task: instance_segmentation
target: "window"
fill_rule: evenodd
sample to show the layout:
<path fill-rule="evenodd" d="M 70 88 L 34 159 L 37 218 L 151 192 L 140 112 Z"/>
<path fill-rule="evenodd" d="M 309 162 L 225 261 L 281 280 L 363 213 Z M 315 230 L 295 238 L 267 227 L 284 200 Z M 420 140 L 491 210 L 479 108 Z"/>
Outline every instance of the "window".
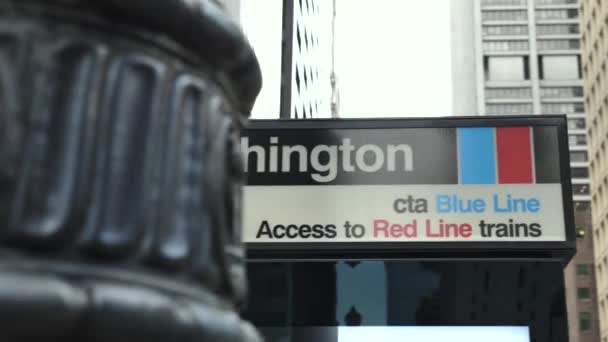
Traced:
<path fill-rule="evenodd" d="M 570 158 L 571 162 L 587 162 L 588 160 L 588 156 L 586 151 L 571 151 L 570 154 Z"/>
<path fill-rule="evenodd" d="M 590 190 L 588 185 L 586 184 L 573 184 L 572 187 L 573 191 L 573 195 L 588 195 L 590 194 Z"/>
<path fill-rule="evenodd" d="M 588 168 L 584 167 L 576 167 L 571 169 L 571 174 L 572 178 L 589 178 L 589 172 Z"/>
<path fill-rule="evenodd" d="M 584 113 L 584 103 L 544 103 L 541 105 L 543 114 L 563 114 Z M 569 122 L 569 129 L 585 129 L 584 119 L 574 119 L 581 121 L 576 121 L 576 127 L 571 127 Z"/>
<path fill-rule="evenodd" d="M 490 81 L 516 81 L 529 79 L 529 65 L 527 56 L 502 57 L 486 56 L 484 62 L 484 66 L 486 74 L 486 79 Z"/>
<path fill-rule="evenodd" d="M 585 119 L 583 118 L 577 118 L 573 119 L 568 119 L 568 129 L 585 129 L 586 125 L 585 124 Z"/>
<path fill-rule="evenodd" d="M 591 314 L 588 312 L 579 312 L 579 328 L 581 332 L 587 333 L 591 331 Z"/>
<path fill-rule="evenodd" d="M 522 21 L 527 20 L 527 12 L 524 10 L 510 10 L 506 11 L 502 10 L 497 11 L 489 10 L 484 10 L 482 13 L 482 21 Z"/>
<path fill-rule="evenodd" d="M 577 56 L 539 56 L 539 78 L 545 80 L 575 80 L 580 78 L 579 69 L 579 60 Z"/>
<path fill-rule="evenodd" d="M 583 97 L 583 87 L 542 87 L 541 90 L 541 97 L 546 98 L 557 98 L 578 97 Z"/>
<path fill-rule="evenodd" d="M 528 34 L 528 26 L 522 25 L 492 25 L 490 26 L 484 26 L 482 31 L 484 36 L 503 36 L 507 35 L 511 36 L 526 35 Z"/>
<path fill-rule="evenodd" d="M 580 287 L 578 288 L 577 289 L 577 299 L 580 300 L 590 300 L 591 298 L 591 292 L 590 288 L 584 287 Z"/>
<path fill-rule="evenodd" d="M 576 4 L 577 2 L 577 0 L 535 0 L 535 4 L 538 5 L 551 5 L 570 4 Z"/>
<path fill-rule="evenodd" d="M 485 6 L 496 6 L 515 5 L 524 5 L 526 0 L 482 0 L 482 5 Z"/>
<path fill-rule="evenodd" d="M 486 88 L 486 98 L 491 99 L 529 99 L 532 97 L 532 93 L 531 88 L 523 87 L 514 87 L 512 88 Z"/>
<path fill-rule="evenodd" d="M 537 26 L 537 35 L 556 35 L 577 34 L 580 32 L 578 24 L 541 24 Z"/>
<path fill-rule="evenodd" d="M 576 211 L 581 212 L 589 211 L 590 209 L 590 202 L 588 201 L 575 201 L 574 204 Z"/>
<path fill-rule="evenodd" d="M 582 134 L 578 135 L 569 135 L 569 145 L 572 146 L 583 146 L 587 144 L 587 142 L 586 135 Z"/>
<path fill-rule="evenodd" d="M 556 9 L 546 10 L 536 10 L 536 19 L 541 20 L 549 20 L 570 19 L 578 19 L 578 11 L 575 9 Z"/>
<path fill-rule="evenodd" d="M 513 51 L 525 51 L 529 50 L 529 44 L 528 40 L 510 40 L 506 41 L 483 41 L 483 50 L 487 52 L 492 52 Z"/>
<path fill-rule="evenodd" d="M 538 40 L 538 49 L 541 50 L 571 50 L 571 49 L 575 50 L 580 49 L 580 41 L 577 39 L 556 39 L 548 40 Z"/>
<path fill-rule="evenodd" d="M 492 115 L 517 115 L 530 114 L 533 112 L 532 108 L 532 104 L 528 104 L 524 103 L 525 104 L 487 104 L 486 109 L 487 114 Z"/>
<path fill-rule="evenodd" d="M 579 276 L 587 276 L 591 275 L 591 272 L 592 268 L 591 264 L 577 264 L 576 267 L 576 275 Z"/>

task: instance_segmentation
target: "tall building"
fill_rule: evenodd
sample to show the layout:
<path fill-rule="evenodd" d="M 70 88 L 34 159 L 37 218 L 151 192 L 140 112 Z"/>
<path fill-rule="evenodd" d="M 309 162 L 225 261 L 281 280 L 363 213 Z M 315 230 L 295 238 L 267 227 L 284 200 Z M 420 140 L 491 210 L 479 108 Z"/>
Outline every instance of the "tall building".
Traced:
<path fill-rule="evenodd" d="M 580 44 L 581 38 L 579 27 L 579 8 L 576 0 L 452 0 L 452 13 L 453 112 L 457 115 L 489 115 L 568 114 L 568 124 L 575 221 L 579 234 L 577 243 L 578 253 L 565 270 L 567 301 L 569 316 L 570 342 L 598 341 L 597 303 L 596 299 L 589 177 L 589 168 Z M 607 4 L 605 0 L 590 1 Z"/>
<path fill-rule="evenodd" d="M 252 118 L 275 119 L 280 117 L 299 119 L 331 117 L 337 101 L 336 92 L 332 93 L 333 47 L 333 30 L 332 26 L 335 8 L 334 1 L 324 0 L 215 0 L 222 4 L 233 19 L 239 23 L 253 47 L 260 62 L 263 78 L 263 86 L 252 113 Z"/>
<path fill-rule="evenodd" d="M 333 1 L 323 0 L 283 0 L 283 34 L 281 107 L 280 112 L 282 118 L 295 118 L 299 119 L 314 118 L 326 118 L 331 117 L 331 102 L 332 98 L 331 85 L 332 59 L 332 21 L 334 9 Z"/>
<path fill-rule="evenodd" d="M 593 220 L 595 247 L 595 258 L 597 273 L 596 279 L 599 304 L 600 333 L 602 342 L 608 341 L 608 278 L 606 274 L 608 270 L 608 236 L 605 228 L 608 223 L 608 177 L 608 169 L 606 165 L 607 154 L 605 146 L 608 139 L 608 123 L 604 118 L 604 113 L 608 113 L 608 73 L 607 69 L 608 59 L 608 2 L 604 0 L 581 0 L 579 9 L 582 32 L 583 70 L 585 82 L 585 106 L 587 114 L 587 120 L 591 175 L 591 187 Z"/>

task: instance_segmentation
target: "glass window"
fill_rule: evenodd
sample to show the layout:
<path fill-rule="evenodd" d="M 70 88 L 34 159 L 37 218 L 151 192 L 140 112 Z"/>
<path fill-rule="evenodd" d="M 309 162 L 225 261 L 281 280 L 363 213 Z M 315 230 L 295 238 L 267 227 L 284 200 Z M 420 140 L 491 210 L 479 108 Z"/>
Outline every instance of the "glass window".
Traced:
<path fill-rule="evenodd" d="M 532 108 L 532 104 L 488 104 L 486 107 L 486 111 L 488 115 L 517 115 L 530 114 L 533 112 Z"/>
<path fill-rule="evenodd" d="M 579 328 L 581 332 L 590 332 L 591 330 L 591 314 L 588 312 L 579 312 Z"/>
<path fill-rule="evenodd" d="M 590 288 L 584 287 L 580 287 L 578 288 L 577 289 L 577 298 L 580 300 L 590 300 L 591 298 L 591 292 Z"/>
<path fill-rule="evenodd" d="M 588 185 L 586 184 L 573 184 L 572 187 L 573 191 L 573 195 L 588 195 L 590 194 L 590 190 Z"/>
<path fill-rule="evenodd" d="M 482 31 L 484 36 L 503 36 L 507 35 L 511 36 L 526 35 L 528 34 L 528 26 L 522 25 L 493 25 L 489 26 L 484 26 Z"/>
<path fill-rule="evenodd" d="M 583 87 L 542 87 L 541 90 L 541 96 L 544 98 L 554 98 L 575 97 L 583 97 Z"/>
<path fill-rule="evenodd" d="M 549 20 L 570 19 L 578 19 L 578 10 L 574 9 L 554 9 L 548 10 L 542 9 L 544 10 L 536 10 L 536 19 L 541 20 Z"/>
<path fill-rule="evenodd" d="M 570 4 L 576 4 L 578 0 L 535 0 L 535 4 L 538 5 L 551 5 Z"/>
<path fill-rule="evenodd" d="M 569 145 L 572 146 L 583 146 L 587 144 L 587 140 L 586 135 L 582 134 L 578 135 L 569 135 Z"/>
<path fill-rule="evenodd" d="M 580 212 L 584 212 L 589 210 L 590 208 L 590 202 L 588 201 L 575 201 L 574 204 L 576 211 Z"/>
<path fill-rule="evenodd" d="M 524 5 L 526 2 L 526 0 L 482 0 L 482 5 L 485 6 L 491 6 L 520 5 Z"/>
<path fill-rule="evenodd" d="M 355 325 L 359 327 L 395 327 L 433 325 L 438 322 L 448 325 L 459 325 L 465 317 L 474 325 L 494 326 L 497 322 L 510 323 L 535 321 L 534 315 L 542 314 L 538 319 L 550 318 L 565 321 L 567 313 L 564 305 L 554 305 L 555 296 L 538 295 L 544 287 L 564 280 L 560 263 L 519 261 L 515 262 L 477 261 L 430 261 L 292 262 L 270 262 L 248 263 L 249 292 L 257 295 L 252 296 L 243 315 L 262 330 L 266 341 L 272 342 L 305 341 L 343 341 L 334 334 L 311 333 L 310 329 L 341 328 Z M 567 340 L 567 328 L 561 325 L 554 327 L 550 339 L 544 334 L 537 335 L 533 329 L 524 332 L 526 340 Z M 267 290 L 268 284 L 271 280 L 284 289 L 278 294 Z M 450 340 L 449 336 L 443 335 L 437 339 L 430 339 L 429 342 Z M 408 339 L 401 334 L 399 341 L 423 341 L 419 338 Z M 381 334 L 376 334 L 376 341 L 387 342 Z M 514 335 L 504 337 L 505 341 L 515 342 Z M 479 341 L 474 338 L 464 338 L 452 341 Z M 505 284 L 514 284 L 515 288 L 505 291 Z M 486 335 L 484 341 L 493 342 L 498 340 Z M 466 294 L 466 298 L 459 301 L 457 294 Z M 509 322 L 505 322 L 505 312 L 509 313 Z M 360 341 L 374 341 L 367 336 Z"/>
<path fill-rule="evenodd" d="M 490 56 L 487 61 L 488 65 L 488 80 L 494 81 L 517 80 L 524 80 L 526 75 L 524 59 L 522 56 L 508 57 L 496 57 Z"/>
<path fill-rule="evenodd" d="M 588 168 L 584 167 L 576 167 L 571 169 L 571 174 L 572 178 L 589 178 L 589 172 Z"/>
<path fill-rule="evenodd" d="M 482 21 L 512 21 L 516 20 L 518 21 L 523 20 L 527 20 L 527 12 L 524 10 L 500 10 L 496 11 L 492 10 L 483 10 L 482 13 Z"/>
<path fill-rule="evenodd" d="M 538 40 L 538 50 L 563 50 L 580 49 L 580 41 L 577 39 L 555 39 L 551 40 Z"/>
<path fill-rule="evenodd" d="M 584 103 L 543 103 L 541 107 L 544 114 L 563 114 L 584 113 Z M 584 119 L 574 119 L 577 120 L 581 120 L 571 123 L 569 121 L 569 129 L 584 129 L 585 127 Z M 575 125 L 577 126 L 570 126 Z"/>
<path fill-rule="evenodd" d="M 575 24 L 541 24 L 537 26 L 537 35 L 559 35 L 572 34 L 576 34 L 580 33 L 579 25 Z"/>
<path fill-rule="evenodd" d="M 568 129 L 585 129 L 586 126 L 584 118 L 577 118 L 573 119 L 568 119 Z"/>
<path fill-rule="evenodd" d="M 591 275 L 592 268 L 591 264 L 577 264 L 576 267 L 576 274 L 579 276 L 587 276 Z"/>
<path fill-rule="evenodd" d="M 513 88 L 486 88 L 486 98 L 491 99 L 528 99 L 532 97 L 531 88 L 523 87 L 517 87 Z"/>
<path fill-rule="evenodd" d="M 571 151 L 570 154 L 570 158 L 571 162 L 587 162 L 588 160 L 588 156 L 586 151 Z"/>
<path fill-rule="evenodd" d="M 547 80 L 574 80 L 579 79 L 579 62 L 577 56 L 540 56 L 539 61 L 540 78 Z"/>
<path fill-rule="evenodd" d="M 516 51 L 525 51 L 529 50 L 529 44 L 528 40 L 510 40 L 506 41 L 483 41 L 483 50 L 487 52 Z"/>

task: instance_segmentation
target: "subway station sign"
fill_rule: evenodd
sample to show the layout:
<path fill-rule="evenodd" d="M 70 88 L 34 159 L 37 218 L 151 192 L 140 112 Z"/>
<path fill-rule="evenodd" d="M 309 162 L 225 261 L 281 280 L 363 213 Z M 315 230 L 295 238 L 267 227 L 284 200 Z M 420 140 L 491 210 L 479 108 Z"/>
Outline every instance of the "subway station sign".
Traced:
<path fill-rule="evenodd" d="M 246 161 L 247 184 L 244 190 L 243 240 L 250 250 L 275 248 L 292 250 L 389 249 L 464 248 L 523 249 L 570 248 L 573 238 L 571 194 L 565 116 L 528 117 L 373 120 L 254 121 L 241 137 L 241 148 Z"/>

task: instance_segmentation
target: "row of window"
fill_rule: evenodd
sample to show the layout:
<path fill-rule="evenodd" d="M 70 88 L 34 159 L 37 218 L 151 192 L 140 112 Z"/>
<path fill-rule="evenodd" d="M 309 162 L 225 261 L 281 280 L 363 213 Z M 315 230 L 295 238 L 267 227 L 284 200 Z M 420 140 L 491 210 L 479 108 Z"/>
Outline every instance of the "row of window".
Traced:
<path fill-rule="evenodd" d="M 482 10 L 482 21 L 526 21 L 528 18 L 526 10 Z M 578 9 L 543 9 L 535 11 L 535 18 L 538 20 L 557 20 L 578 19 Z"/>
<path fill-rule="evenodd" d="M 590 186 L 587 184 L 574 184 L 573 183 L 572 188 L 573 195 L 590 195 Z"/>
<path fill-rule="evenodd" d="M 519 6 L 524 5 L 526 4 L 526 0 L 482 0 L 482 6 Z"/>
<path fill-rule="evenodd" d="M 532 96 L 532 92 L 531 88 L 527 87 L 515 87 L 511 88 L 486 88 L 485 94 L 486 98 L 491 99 L 530 99 Z"/>
<path fill-rule="evenodd" d="M 576 87 L 543 87 L 539 90 L 542 98 L 562 98 L 583 97 L 583 87 L 574 86 Z"/>
<path fill-rule="evenodd" d="M 592 264 L 577 264 L 576 267 L 576 274 L 577 276 L 582 277 L 591 276 L 592 274 L 593 268 Z"/>
<path fill-rule="evenodd" d="M 579 24 L 540 24 L 536 26 L 538 36 L 539 35 L 559 35 L 572 34 L 576 34 L 580 33 Z"/>
<path fill-rule="evenodd" d="M 527 10 L 482 10 L 482 21 L 523 21 L 527 20 Z"/>
<path fill-rule="evenodd" d="M 484 25 L 481 33 L 485 36 L 511 36 L 524 35 L 528 35 L 529 30 L 527 25 Z"/>
<path fill-rule="evenodd" d="M 574 19 L 578 19 L 578 9 L 547 9 L 545 10 L 536 10 L 535 14 L 536 20 L 557 20 Z"/>
<path fill-rule="evenodd" d="M 575 134 L 573 135 L 569 135 L 569 146 L 586 146 L 587 144 L 587 138 L 585 134 Z"/>
<path fill-rule="evenodd" d="M 533 108 L 531 103 L 507 103 L 503 104 L 487 104 L 486 109 L 486 113 L 490 115 L 514 115 L 529 114 L 533 113 Z M 541 110 L 543 114 L 563 114 L 584 113 L 584 105 L 581 103 L 543 103 L 541 106 Z M 584 129 L 584 118 L 582 124 L 577 121 L 573 121 L 571 125 L 574 125 L 569 129 Z M 583 138 L 576 138 L 578 142 Z"/>
<path fill-rule="evenodd" d="M 588 301 L 591 299 L 592 295 L 591 293 L 591 289 L 587 287 L 578 287 L 577 290 L 577 299 L 580 300 L 584 301 Z"/>
<path fill-rule="evenodd" d="M 541 110 L 543 114 L 565 114 L 580 113 L 584 113 L 584 105 L 581 101 L 580 103 L 545 103 L 541 104 Z"/>
<path fill-rule="evenodd" d="M 486 80 L 493 81 L 521 81 L 530 79 L 530 63 L 529 56 L 484 56 L 484 68 Z M 582 76 L 581 61 L 579 56 L 543 55 L 538 55 L 538 67 L 539 79 L 544 80 L 579 80 Z M 499 43 L 497 42 L 486 42 L 489 43 Z"/>
<path fill-rule="evenodd" d="M 494 52 L 515 51 L 525 51 L 529 50 L 529 40 L 508 40 L 506 41 L 483 41 L 483 50 L 487 52 Z"/>
<path fill-rule="evenodd" d="M 571 170 L 571 177 L 574 178 L 589 178 L 589 169 L 586 167 L 572 167 Z"/>
<path fill-rule="evenodd" d="M 588 155 L 586 151 L 570 151 L 570 161 L 573 162 L 587 162 L 588 160 Z"/>
<path fill-rule="evenodd" d="M 586 126 L 585 118 L 569 118 L 567 121 L 568 129 L 571 130 L 583 130 L 587 127 Z"/>
<path fill-rule="evenodd" d="M 507 88 L 486 88 L 485 93 L 486 98 L 491 99 L 530 99 L 532 96 L 532 90 L 528 87 L 509 87 Z M 541 97 L 544 99 L 559 99 L 566 98 L 583 97 L 583 87 L 576 86 L 572 87 L 565 86 L 563 87 L 542 87 L 540 90 Z"/>
<path fill-rule="evenodd" d="M 550 40 L 538 40 L 537 44 L 539 50 L 561 50 L 580 49 L 580 40 L 576 39 L 554 39 Z"/>
<path fill-rule="evenodd" d="M 592 318 L 590 313 L 588 312 L 579 312 L 579 329 L 581 333 L 587 333 L 591 332 L 592 328 Z"/>
<path fill-rule="evenodd" d="M 486 113 L 489 115 L 524 115 L 533 113 L 533 109 L 532 104 L 525 103 L 523 104 L 488 104 L 486 107 Z"/>
<path fill-rule="evenodd" d="M 529 32 L 528 25 L 484 25 L 482 30 L 483 36 L 527 36 Z M 539 24 L 537 27 L 537 35 L 558 35 L 577 34 L 580 32 L 578 24 Z"/>
<path fill-rule="evenodd" d="M 592 327 L 592 318 L 590 312 L 579 312 L 579 330 L 584 333 L 590 332 Z M 576 273 L 577 277 L 588 277 L 592 275 L 593 268 L 593 264 L 576 264 Z M 588 301 L 592 299 L 592 292 L 591 288 L 583 287 L 579 287 L 577 290 L 577 299 L 583 301 Z"/>
<path fill-rule="evenodd" d="M 577 4 L 578 0 L 535 0 L 535 4 L 538 5 L 553 5 L 572 4 Z"/>

